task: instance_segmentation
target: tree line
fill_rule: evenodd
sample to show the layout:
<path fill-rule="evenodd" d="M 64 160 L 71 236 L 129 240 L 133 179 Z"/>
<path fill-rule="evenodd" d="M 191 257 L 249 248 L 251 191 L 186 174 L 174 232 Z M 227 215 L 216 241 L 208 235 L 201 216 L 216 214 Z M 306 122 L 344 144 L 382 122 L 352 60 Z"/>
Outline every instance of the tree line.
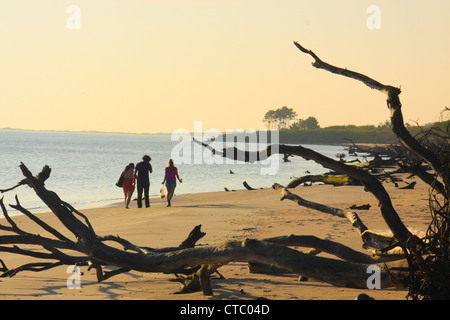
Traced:
<path fill-rule="evenodd" d="M 391 123 L 388 119 L 383 123 L 376 125 L 364 125 L 360 126 L 352 125 L 338 125 L 325 127 L 321 127 L 317 118 L 310 116 L 305 119 L 299 118 L 297 112 L 292 108 L 285 106 L 267 111 L 264 116 L 263 120 L 268 130 L 280 130 L 279 140 L 283 143 L 293 143 L 298 142 L 302 143 L 335 144 L 347 143 L 351 140 L 360 143 L 383 143 L 387 144 L 398 143 L 398 139 L 392 131 Z M 426 130 L 433 128 L 437 128 L 445 131 L 445 127 L 450 125 L 448 120 L 443 119 L 440 121 L 423 125 L 415 124 L 405 123 L 405 127 L 415 136 Z"/>
<path fill-rule="evenodd" d="M 264 116 L 263 121 L 266 125 L 267 129 L 277 129 L 281 130 L 285 129 L 298 130 L 309 130 L 316 129 L 320 128 L 318 120 L 314 117 L 311 116 L 305 119 L 297 119 L 297 114 L 294 109 L 286 106 L 276 109 L 267 111 Z"/>

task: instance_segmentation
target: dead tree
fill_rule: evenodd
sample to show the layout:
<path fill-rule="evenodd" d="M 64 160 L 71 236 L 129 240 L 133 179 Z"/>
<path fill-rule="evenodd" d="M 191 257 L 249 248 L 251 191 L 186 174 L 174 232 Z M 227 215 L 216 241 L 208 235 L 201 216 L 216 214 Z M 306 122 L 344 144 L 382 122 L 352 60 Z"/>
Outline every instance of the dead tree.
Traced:
<path fill-rule="evenodd" d="M 391 123 L 393 131 L 403 145 L 414 154 L 425 161 L 430 167 L 432 173 L 422 173 L 420 177 L 432 187 L 430 202 L 430 210 L 433 218 L 426 238 L 422 241 L 397 229 L 391 229 L 397 239 L 401 242 L 408 260 L 410 270 L 409 281 L 410 295 L 414 298 L 450 298 L 450 282 L 449 277 L 450 273 L 448 253 L 449 245 L 449 221 L 450 217 L 449 200 L 449 136 L 448 125 L 446 131 L 441 131 L 442 136 L 433 135 L 433 138 L 438 138 L 439 142 L 437 147 L 431 148 L 429 144 L 422 143 L 413 137 L 405 127 L 401 110 L 402 105 L 399 97 L 401 90 L 395 87 L 382 84 L 362 74 L 333 66 L 323 61 L 313 52 L 305 48 L 295 41 L 296 48 L 314 58 L 313 66 L 317 68 L 360 81 L 371 88 L 386 94 L 388 108 L 391 114 Z"/>
<path fill-rule="evenodd" d="M 357 80 L 372 88 L 386 94 L 388 108 L 391 114 L 391 122 L 392 128 L 402 145 L 429 165 L 431 172 L 425 170 L 421 167 L 415 168 L 418 177 L 430 185 L 432 189 L 430 200 L 430 209 L 433 218 L 426 238 L 420 239 L 409 231 L 402 222 L 393 206 L 389 195 L 379 180 L 366 171 L 326 157 L 312 150 L 300 145 L 296 146 L 279 144 L 273 144 L 264 149 L 257 152 L 248 152 L 232 147 L 216 150 L 205 144 L 201 143 L 215 154 L 233 159 L 248 162 L 253 162 L 265 160 L 275 153 L 296 155 L 314 161 L 323 166 L 361 182 L 366 191 L 370 192 L 378 199 L 381 214 L 396 240 L 403 251 L 408 262 L 408 277 L 401 280 L 409 287 L 409 295 L 413 298 L 431 299 L 436 298 L 450 298 L 450 267 L 448 254 L 450 250 L 450 229 L 449 178 L 450 138 L 448 133 L 449 125 L 440 137 L 441 144 L 434 150 L 425 144 L 421 143 L 412 136 L 405 127 L 401 110 L 400 94 L 401 90 L 393 86 L 383 84 L 363 74 L 334 66 L 323 61 L 313 52 L 294 42 L 295 46 L 302 52 L 309 55 L 314 59 L 313 66 L 329 72 Z M 408 164 L 402 167 L 408 170 Z"/>

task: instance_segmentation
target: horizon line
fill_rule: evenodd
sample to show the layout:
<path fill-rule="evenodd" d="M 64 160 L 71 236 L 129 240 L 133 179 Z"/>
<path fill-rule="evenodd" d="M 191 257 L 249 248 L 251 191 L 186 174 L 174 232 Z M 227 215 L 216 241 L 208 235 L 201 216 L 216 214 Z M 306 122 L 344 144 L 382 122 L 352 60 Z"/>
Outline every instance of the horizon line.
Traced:
<path fill-rule="evenodd" d="M 0 129 L 0 131 L 18 131 L 39 132 L 43 132 L 66 133 L 91 134 L 107 134 L 130 135 L 171 135 L 175 132 L 158 132 L 154 133 L 148 132 L 134 132 L 112 131 L 90 130 L 73 130 L 51 129 L 28 129 L 18 128 L 4 127 Z M 337 127 L 345 127 L 349 126 L 358 127 L 374 127 L 376 128 L 380 126 L 370 124 L 360 125 L 348 124 L 343 125 L 333 125 L 325 127 L 320 127 L 317 129 L 323 129 Z M 249 130 L 253 130 L 257 132 L 262 130 L 269 131 L 275 130 L 281 131 L 287 129 L 246 129 Z M 420 125 L 415 125 L 421 127 L 434 124 L 437 122 L 433 122 Z M 241 131 L 245 134 L 245 130 L 241 129 L 235 129 L 234 131 Z M 222 133 L 226 134 L 226 129 L 225 132 L 218 130 L 217 133 Z M 195 133 L 198 131 L 188 131 L 191 133 Z M 199 133 L 206 133 L 203 131 Z"/>

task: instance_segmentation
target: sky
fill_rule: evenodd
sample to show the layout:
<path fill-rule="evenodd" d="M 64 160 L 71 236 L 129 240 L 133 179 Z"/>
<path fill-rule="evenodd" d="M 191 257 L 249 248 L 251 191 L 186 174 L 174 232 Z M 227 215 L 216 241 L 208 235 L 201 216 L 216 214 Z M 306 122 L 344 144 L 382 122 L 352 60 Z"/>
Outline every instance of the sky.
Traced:
<path fill-rule="evenodd" d="M 268 110 L 286 106 L 294 109 L 300 118 L 316 117 L 321 127 L 336 125 L 377 125 L 389 119 L 385 95 L 358 82 L 311 67 L 312 58 L 300 52 L 292 42 L 297 41 L 328 63 L 365 74 L 385 84 L 401 87 L 402 110 L 406 122 L 423 124 L 439 120 L 440 112 L 450 104 L 450 0 L 421 1 L 417 0 L 319 0 L 315 1 L 299 0 L 82 0 L 0 0 L 0 128 L 13 128 L 43 130 L 100 131 L 142 133 L 169 133 L 179 129 L 193 130 L 196 122 L 201 121 L 201 130 L 245 130 L 266 128 L 262 120 Z"/>

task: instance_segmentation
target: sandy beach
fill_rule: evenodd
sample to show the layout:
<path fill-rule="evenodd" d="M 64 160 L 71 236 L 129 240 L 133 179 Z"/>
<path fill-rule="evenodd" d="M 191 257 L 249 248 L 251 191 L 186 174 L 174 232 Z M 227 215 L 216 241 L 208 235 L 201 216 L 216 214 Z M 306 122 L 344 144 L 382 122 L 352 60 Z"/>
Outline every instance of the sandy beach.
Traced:
<path fill-rule="evenodd" d="M 367 252 L 362 248 L 360 237 L 347 220 L 302 207 L 289 200 L 280 201 L 280 193 L 269 188 L 265 189 L 181 195 L 174 197 L 173 206 L 168 208 L 161 199 L 151 199 L 151 208 L 137 209 L 135 201 L 127 211 L 121 204 L 113 207 L 83 210 L 98 235 L 117 235 L 138 245 L 159 248 L 163 247 L 178 246 L 195 226 L 201 224 L 206 235 L 196 244 L 201 246 L 218 244 L 225 241 L 249 238 L 258 239 L 292 234 L 311 235 L 340 242 L 358 251 Z M 68 289 L 66 283 L 68 276 L 66 265 L 46 271 L 38 272 L 24 271 L 11 278 L 0 278 L 0 300 L 32 300 L 36 299 L 55 300 L 101 299 L 112 300 L 146 299 L 155 300 L 200 300 L 233 299 L 251 300 L 262 298 L 273 300 L 351 300 L 363 292 L 376 299 L 391 300 L 405 300 L 407 291 L 403 289 L 367 290 L 340 288 L 312 279 L 300 283 L 298 275 L 273 275 L 248 273 L 247 263 L 231 263 L 219 269 L 224 279 L 212 279 L 213 296 L 205 296 L 200 292 L 188 294 L 175 294 L 180 288 L 180 283 L 169 281 L 175 277 L 170 274 L 148 274 L 133 271 L 113 277 L 101 283 L 97 282 L 95 271 L 87 271 L 87 267 L 81 267 L 82 275 L 79 289 Z M 300 186 L 290 191 L 306 199 L 347 210 L 351 205 L 371 204 L 370 209 L 356 211 L 368 228 L 386 231 L 387 227 L 381 216 L 375 197 L 358 186 L 335 187 L 328 185 L 315 185 L 310 187 Z M 409 227 L 426 230 L 430 218 L 427 209 L 428 187 L 418 180 L 413 190 L 400 190 L 391 183 L 384 184 L 402 220 Z M 33 258 L 2 253 L 1 258 L 9 269 L 25 263 L 36 262 Z M 26 217 L 18 216 L 13 219 L 23 230 L 44 235 L 44 231 Z M 52 213 L 43 213 L 38 216 L 54 227 L 64 230 Z M 6 226 L 6 221 L 2 218 L 1 223 Z"/>

